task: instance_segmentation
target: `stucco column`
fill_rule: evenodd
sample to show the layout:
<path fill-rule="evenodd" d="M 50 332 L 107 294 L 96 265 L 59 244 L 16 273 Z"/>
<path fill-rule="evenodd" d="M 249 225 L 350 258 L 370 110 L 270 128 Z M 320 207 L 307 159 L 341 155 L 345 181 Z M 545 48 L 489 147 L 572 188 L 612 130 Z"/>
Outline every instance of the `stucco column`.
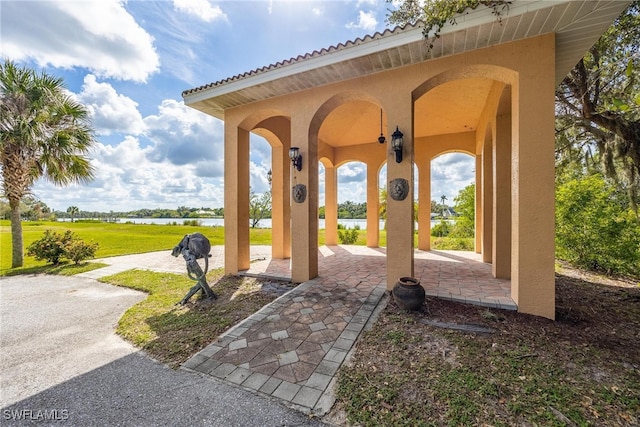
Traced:
<path fill-rule="evenodd" d="M 380 225 L 379 216 L 379 196 L 378 173 L 378 169 L 375 164 L 367 163 L 367 234 L 367 247 L 379 247 L 379 229 Z"/>
<path fill-rule="evenodd" d="M 272 252 L 272 257 L 278 259 L 285 259 L 290 257 L 290 190 L 289 186 L 290 176 L 290 163 L 288 155 L 288 140 L 286 145 L 279 145 L 272 148 Z"/>
<path fill-rule="evenodd" d="M 483 187 L 482 174 L 482 154 L 476 154 L 475 159 L 475 210 L 475 252 L 479 254 L 482 252 L 482 241 L 483 219 L 482 191 Z"/>
<path fill-rule="evenodd" d="M 419 169 L 419 190 L 418 215 L 418 248 L 422 250 L 428 251 L 431 249 L 430 244 L 430 234 L 431 218 L 430 214 L 431 202 L 431 179 L 430 160 L 418 165 Z"/>
<path fill-rule="evenodd" d="M 493 143 L 490 130 L 484 142 L 482 153 L 482 216 L 482 245 L 481 252 L 483 262 L 492 263 L 492 238 L 493 234 L 492 229 L 493 222 L 492 218 L 493 210 L 493 178 L 492 167 L 493 163 L 492 156 L 492 149 Z"/>
<path fill-rule="evenodd" d="M 229 120 L 225 124 L 225 148 L 224 152 L 225 164 L 224 174 L 225 178 L 224 208 L 225 214 L 225 225 L 224 229 L 225 241 L 225 274 L 236 274 L 238 271 L 248 269 L 250 260 L 249 249 L 250 242 L 249 235 L 249 132 L 238 127 L 233 121 Z"/>
<path fill-rule="evenodd" d="M 413 167 L 414 147 L 412 117 L 413 113 L 411 97 L 407 95 L 404 100 L 401 93 L 396 95 L 400 98 L 384 109 L 388 112 L 387 159 L 387 289 L 392 289 L 399 278 L 407 276 L 412 277 L 414 273 L 413 244 L 414 223 L 413 218 Z M 396 129 L 396 125 L 403 134 L 403 159 L 401 163 L 397 163 L 394 151 L 391 147 L 392 134 Z M 392 197 L 393 191 L 393 184 L 401 181 L 408 184 L 408 193 L 403 200 L 396 200 Z"/>
<path fill-rule="evenodd" d="M 325 166 L 325 245 L 338 245 L 338 236 L 337 229 L 338 217 L 337 206 L 338 202 L 337 197 L 337 170 L 333 165 L 329 166 Z"/>
<path fill-rule="evenodd" d="M 554 101 L 555 37 L 553 33 L 536 40 L 537 52 L 531 53 L 529 62 L 521 67 L 517 84 L 513 89 L 512 114 L 514 119 L 512 125 L 512 269 L 512 297 L 521 312 L 543 316 L 551 319 L 555 318 L 554 229 Z"/>
<path fill-rule="evenodd" d="M 493 238 L 492 271 L 495 278 L 509 279 L 511 275 L 511 121 L 510 102 L 511 92 L 510 88 L 505 88 L 502 100 L 496 120 L 496 136 L 493 148 L 493 180 L 494 184 L 493 201 Z"/>
<path fill-rule="evenodd" d="M 312 134 L 309 130 L 309 119 L 302 114 L 292 116 L 291 125 L 291 136 L 292 146 L 298 146 L 302 157 L 302 170 L 298 171 L 289 163 L 291 170 L 291 189 L 297 185 L 306 192 L 305 198 L 296 200 L 292 195 L 291 214 L 291 239 L 292 245 L 291 260 L 292 268 L 291 273 L 293 282 L 304 282 L 317 276 L 318 272 L 318 177 L 317 130 Z"/>

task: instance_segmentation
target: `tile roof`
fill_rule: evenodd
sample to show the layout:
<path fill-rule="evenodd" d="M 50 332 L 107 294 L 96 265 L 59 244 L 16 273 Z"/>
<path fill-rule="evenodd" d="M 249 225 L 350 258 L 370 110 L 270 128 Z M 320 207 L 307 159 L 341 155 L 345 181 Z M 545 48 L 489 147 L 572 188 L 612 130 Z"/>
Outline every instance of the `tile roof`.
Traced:
<path fill-rule="evenodd" d="M 255 102 L 308 89 L 364 76 L 438 58 L 519 40 L 551 32 L 556 33 L 556 83 L 560 82 L 583 55 L 631 2 L 627 0 L 517 0 L 512 3 L 508 11 L 498 21 L 489 9 L 478 9 L 456 18 L 456 25 L 446 25 L 431 50 L 425 41 L 420 24 L 397 27 L 272 64 L 205 85 L 184 91 L 182 95 L 187 105 L 214 116 L 223 119 L 225 110 Z"/>
<path fill-rule="evenodd" d="M 404 26 L 398 26 L 392 29 L 386 29 L 382 32 L 378 32 L 341 43 L 332 46 L 294 57 L 233 76 L 214 82 L 194 88 L 186 90 L 182 92 L 183 96 L 226 84 L 235 81 L 267 72 L 307 60 L 330 54 L 334 52 L 343 50 L 355 46 L 385 37 L 392 34 L 396 34 L 408 30 L 419 28 L 420 24 L 408 24 Z"/>

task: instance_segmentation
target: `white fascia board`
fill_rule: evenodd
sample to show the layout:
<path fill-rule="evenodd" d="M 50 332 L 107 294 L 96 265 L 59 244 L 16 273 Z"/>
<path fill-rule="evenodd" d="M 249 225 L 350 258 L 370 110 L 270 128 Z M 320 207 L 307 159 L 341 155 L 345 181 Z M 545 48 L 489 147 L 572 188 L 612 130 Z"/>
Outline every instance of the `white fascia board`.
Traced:
<path fill-rule="evenodd" d="M 332 65 L 384 50 L 400 46 L 417 41 L 423 37 L 420 27 L 405 32 L 368 41 L 357 45 L 340 48 L 336 51 L 323 54 L 317 57 L 302 60 L 270 70 L 262 72 L 227 83 L 185 96 L 185 103 L 188 104 L 231 93 L 254 86 L 285 78 L 307 71 Z"/>
<path fill-rule="evenodd" d="M 210 98 L 224 95 L 244 89 L 295 75 L 307 71 L 332 65 L 338 63 L 409 44 L 423 39 L 422 28 L 418 27 L 414 29 L 393 34 L 362 42 L 354 46 L 347 46 L 320 56 L 304 60 L 242 78 L 184 96 L 184 101 L 187 106 Z M 486 9 L 476 10 L 469 13 L 456 17 L 456 25 L 448 25 L 441 31 L 441 35 L 447 34 L 490 23 L 495 22 L 496 17 Z M 538 10 L 547 8 L 577 0 L 515 0 L 503 17 L 511 17 Z"/>

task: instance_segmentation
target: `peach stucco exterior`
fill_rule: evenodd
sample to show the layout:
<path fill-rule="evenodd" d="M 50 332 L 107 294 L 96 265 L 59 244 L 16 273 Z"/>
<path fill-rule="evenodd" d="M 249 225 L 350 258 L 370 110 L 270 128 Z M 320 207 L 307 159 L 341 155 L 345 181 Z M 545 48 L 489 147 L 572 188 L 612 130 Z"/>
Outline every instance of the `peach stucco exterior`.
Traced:
<path fill-rule="evenodd" d="M 273 258 L 291 258 L 291 278 L 298 283 L 318 276 L 318 229 L 319 163 L 325 167 L 325 203 L 326 245 L 337 244 L 337 167 L 352 160 L 365 163 L 367 170 L 367 246 L 378 247 L 379 188 L 400 177 L 409 182 L 409 194 L 402 200 L 387 199 L 387 289 L 391 289 L 400 277 L 414 275 L 414 168 L 418 169 L 418 205 L 427 207 L 418 211 L 418 249 L 430 250 L 430 161 L 441 154 L 461 151 L 476 158 L 476 249 L 484 262 L 491 263 L 494 276 L 511 281 L 511 296 L 520 312 L 555 318 L 554 239 L 554 93 L 558 77 L 556 32 L 547 33 L 403 65 L 368 74 L 314 85 L 225 108 L 222 115 L 225 125 L 225 272 L 234 274 L 249 267 L 249 133 L 261 134 L 272 146 Z M 403 162 L 397 163 L 389 142 L 396 127 L 404 134 Z M 291 145 L 301 148 L 302 170 L 293 168 L 287 154 Z M 304 201 L 294 201 L 291 189 L 300 183 L 307 188 Z M 379 170 L 387 164 L 387 183 L 378 183 Z M 377 142 L 381 127 L 387 143 Z M 203 100 L 201 107 L 195 107 L 207 111 Z"/>
<path fill-rule="evenodd" d="M 481 159 L 482 168 L 476 171 L 481 192 L 478 228 L 484 260 L 495 264 L 497 277 L 511 278 L 513 299 L 521 311 L 553 318 L 555 310 L 554 275 L 554 206 L 553 191 L 554 179 L 554 34 L 547 35 L 423 63 L 248 105 L 225 111 L 225 235 L 226 273 L 235 273 L 249 267 L 249 225 L 248 209 L 249 177 L 249 131 L 266 137 L 273 148 L 273 257 L 291 257 L 292 281 L 303 282 L 318 275 L 318 161 L 325 166 L 326 244 L 337 244 L 337 213 L 336 168 L 347 160 L 366 163 L 368 174 L 368 217 L 372 226 L 367 228 L 367 245 L 378 246 L 378 172 L 386 162 L 388 179 L 403 178 L 413 183 L 413 167 L 419 168 L 420 186 L 419 204 L 430 205 L 429 161 L 441 154 L 454 151 L 466 152 Z M 475 132 L 436 135 L 420 135 L 415 132 L 414 104 L 438 86 L 465 79 L 480 79 L 491 83 Z M 377 143 L 377 126 L 372 129 L 369 140 L 356 141 L 351 145 L 322 139 L 322 128 L 330 114 L 344 105 L 363 103 L 382 109 L 386 139 L 397 126 L 404 134 L 404 160 L 398 164 L 389 145 Z M 411 184 L 409 194 L 402 202 L 389 198 L 387 205 L 387 259 L 388 289 L 392 288 L 400 276 L 413 276 L 413 188 Z M 429 210 L 423 208 L 419 220 L 419 248 L 429 250 Z M 293 169 L 288 159 L 288 149 L 293 144 L 300 147 L 303 158 L 302 171 Z M 307 187 L 307 196 L 303 203 L 291 202 L 290 187 L 301 183 Z M 343 108 L 341 115 L 352 115 L 351 121 L 357 121 L 358 109 Z M 457 86 L 448 84 L 449 97 L 453 98 Z"/>

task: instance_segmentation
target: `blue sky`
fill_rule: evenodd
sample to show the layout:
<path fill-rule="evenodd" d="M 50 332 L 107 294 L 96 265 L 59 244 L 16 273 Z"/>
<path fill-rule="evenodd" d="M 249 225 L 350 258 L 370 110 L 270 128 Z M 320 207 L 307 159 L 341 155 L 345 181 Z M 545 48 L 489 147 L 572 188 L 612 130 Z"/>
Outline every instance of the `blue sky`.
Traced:
<path fill-rule="evenodd" d="M 20 1 L 2 0 L 0 4 L 0 56 L 63 78 L 67 87 L 90 111 L 98 142 L 90 156 L 97 172 L 95 180 L 89 184 L 59 188 L 41 180 L 33 189 L 33 194 L 55 210 L 66 210 L 71 204 L 87 211 L 126 211 L 143 208 L 223 207 L 223 122 L 183 105 L 182 91 L 386 29 L 387 9 L 393 6 L 382 0 L 336 1 L 235 1 L 191 0 L 140 1 L 95 0 L 55 1 Z M 451 154 L 432 161 L 432 193 L 437 201 L 443 193 L 451 203 L 459 190 L 474 180 L 474 161 L 467 155 Z M 351 163 L 339 168 L 339 201 L 366 201 L 365 181 L 366 170 L 363 164 Z M 270 151 L 267 143 L 259 137 L 251 139 L 251 187 L 257 194 L 268 190 L 266 174 L 270 167 Z"/>

